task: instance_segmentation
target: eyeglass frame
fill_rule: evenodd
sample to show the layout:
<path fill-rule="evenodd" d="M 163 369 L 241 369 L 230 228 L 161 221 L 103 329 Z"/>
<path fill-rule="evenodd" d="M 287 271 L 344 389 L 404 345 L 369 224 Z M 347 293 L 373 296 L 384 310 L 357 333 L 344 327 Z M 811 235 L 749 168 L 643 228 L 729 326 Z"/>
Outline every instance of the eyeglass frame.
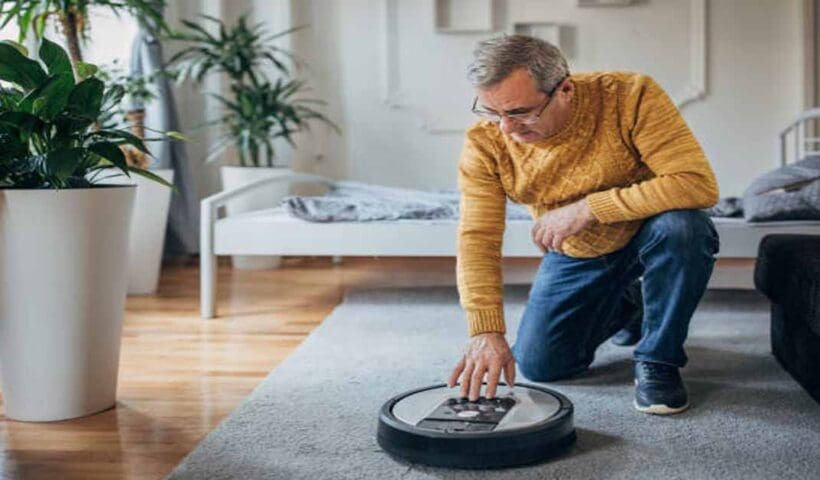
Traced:
<path fill-rule="evenodd" d="M 505 116 L 509 119 L 521 124 L 530 124 L 534 123 L 538 120 L 549 105 L 554 97 L 555 92 L 570 75 L 566 74 L 548 93 L 542 90 L 539 91 L 548 95 L 546 101 L 537 114 L 533 116 L 532 111 L 538 107 L 533 107 L 530 112 L 520 114 L 494 113 L 487 110 L 477 110 L 478 96 L 475 96 L 471 110 L 472 113 L 480 117 L 496 122 L 500 122 Z M 523 115 L 520 117 L 516 116 Z"/>

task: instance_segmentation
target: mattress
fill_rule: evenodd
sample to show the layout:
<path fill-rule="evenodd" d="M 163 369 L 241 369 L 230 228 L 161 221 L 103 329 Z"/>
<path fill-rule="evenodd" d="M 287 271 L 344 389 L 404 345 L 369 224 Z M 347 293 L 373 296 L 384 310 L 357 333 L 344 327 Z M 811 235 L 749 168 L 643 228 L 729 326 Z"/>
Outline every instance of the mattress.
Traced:
<path fill-rule="evenodd" d="M 457 220 L 419 220 L 415 219 L 369 222 L 344 222 L 318 223 L 308 222 L 291 216 L 281 207 L 229 216 L 216 221 L 214 235 L 216 255 L 240 254 L 281 255 L 387 256 L 455 256 Z M 820 221 L 787 221 L 748 223 L 741 218 L 713 218 L 721 240 L 720 257 L 754 258 L 757 254 L 757 246 L 764 236 L 775 233 L 820 235 Z M 532 220 L 508 220 L 504 238 L 502 255 L 510 257 L 541 257 L 541 251 L 531 243 Z"/>

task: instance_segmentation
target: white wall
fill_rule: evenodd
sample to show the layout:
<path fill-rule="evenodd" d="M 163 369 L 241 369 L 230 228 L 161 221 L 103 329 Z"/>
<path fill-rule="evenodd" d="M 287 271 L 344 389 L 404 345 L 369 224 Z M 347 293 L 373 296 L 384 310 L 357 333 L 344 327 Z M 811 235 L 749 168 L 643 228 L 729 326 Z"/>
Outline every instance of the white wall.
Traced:
<path fill-rule="evenodd" d="M 454 187 L 455 168 L 462 141 L 461 131 L 473 121 L 468 111 L 472 93 L 463 75 L 475 43 L 493 33 L 447 34 L 435 32 L 433 0 L 245 0 L 224 2 L 223 10 L 236 11 L 255 4 L 258 18 L 272 21 L 289 17 L 293 24 L 310 24 L 310 30 L 293 35 L 291 47 L 313 67 L 308 72 L 317 96 L 329 101 L 329 115 L 343 127 L 343 135 L 334 135 L 321 126 L 302 138 L 292 160 L 296 169 L 384 184 L 414 187 Z M 708 0 L 706 12 L 706 97 L 681 109 L 711 160 L 724 196 L 738 195 L 753 177 L 777 164 L 777 133 L 803 106 L 802 0 Z M 676 99 L 683 96 L 692 76 L 691 9 L 700 0 L 638 0 L 631 7 L 578 8 L 575 0 L 495 0 L 497 31 L 512 31 L 515 22 L 553 22 L 568 26 L 571 70 L 629 69 L 652 74 Z M 187 93 L 183 117 L 195 118 L 201 106 Z M 217 188 L 211 173 L 204 173 L 203 195 Z M 478 8 L 485 0 L 474 0 Z"/>

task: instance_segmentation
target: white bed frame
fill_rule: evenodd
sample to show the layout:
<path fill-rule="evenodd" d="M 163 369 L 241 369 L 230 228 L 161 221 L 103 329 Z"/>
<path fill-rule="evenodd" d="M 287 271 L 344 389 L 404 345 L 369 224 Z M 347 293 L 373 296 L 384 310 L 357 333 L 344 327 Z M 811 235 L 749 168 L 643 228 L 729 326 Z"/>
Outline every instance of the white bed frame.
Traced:
<path fill-rule="evenodd" d="M 262 210 L 219 218 L 219 209 L 232 199 L 244 195 L 273 183 L 284 182 L 293 183 L 308 182 L 331 184 L 333 180 L 313 175 L 296 174 L 265 178 L 233 190 L 218 193 L 201 200 L 201 314 L 203 318 L 213 318 L 215 314 L 217 255 L 360 256 L 438 256 L 451 257 L 456 255 L 457 220 L 405 220 L 393 221 L 312 223 L 292 217 L 281 208 Z M 756 259 L 758 244 L 763 237 L 773 233 L 820 234 L 820 222 L 790 221 L 746 224 L 743 219 L 715 218 L 715 224 L 721 239 L 721 251 L 718 257 Z M 528 220 L 508 220 L 504 237 L 502 255 L 508 257 L 542 257 L 541 251 L 531 243 L 530 233 L 532 222 Z M 721 288 L 750 288 L 750 279 L 746 278 L 736 285 L 725 279 L 717 282 Z"/>
<path fill-rule="evenodd" d="M 296 174 L 266 178 L 235 189 L 218 193 L 201 200 L 201 237 L 200 241 L 201 283 L 201 317 L 209 318 L 215 317 L 217 255 L 328 255 L 337 259 L 344 256 L 455 256 L 457 221 L 402 220 L 398 221 L 313 223 L 290 217 L 281 207 L 219 218 L 219 209 L 232 199 L 277 182 L 299 183 L 311 182 L 329 185 L 333 180 L 313 175 Z M 747 260 L 743 262 L 728 263 L 728 267 L 716 268 L 709 285 L 715 288 L 753 288 L 751 275 L 759 244 L 763 237 L 770 234 L 820 234 L 820 221 L 793 221 L 746 223 L 743 219 L 714 218 L 721 241 L 719 258 Z M 803 112 L 780 133 L 781 164 L 786 165 L 791 142 L 792 158 L 797 160 L 811 154 L 819 154 L 820 137 L 808 136 L 809 131 L 815 130 L 820 113 L 820 108 Z M 509 257 L 542 257 L 541 252 L 530 241 L 531 220 L 508 221 L 503 242 L 503 255 Z"/>

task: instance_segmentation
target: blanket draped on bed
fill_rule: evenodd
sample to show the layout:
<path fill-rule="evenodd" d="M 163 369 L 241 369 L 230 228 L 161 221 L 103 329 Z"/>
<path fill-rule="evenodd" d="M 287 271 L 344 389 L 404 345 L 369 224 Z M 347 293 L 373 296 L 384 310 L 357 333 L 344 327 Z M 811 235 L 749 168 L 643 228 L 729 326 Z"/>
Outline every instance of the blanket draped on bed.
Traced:
<path fill-rule="evenodd" d="M 744 192 L 743 198 L 733 197 L 724 198 L 715 206 L 706 210 L 712 217 L 744 217 L 747 222 L 756 222 L 786 220 L 820 220 L 820 156 L 811 155 L 798 162 L 780 167 L 757 177 Z"/>
<path fill-rule="evenodd" d="M 328 222 L 351 221 L 361 222 L 409 219 L 430 220 L 442 219 L 449 220 L 458 219 L 460 194 L 457 190 L 420 190 L 381 186 L 349 181 L 341 181 L 333 184 L 325 196 L 290 196 L 281 201 L 285 208 L 292 216 L 311 222 Z M 731 197 L 722 199 L 716 206 L 704 210 L 712 217 L 744 217 L 747 222 L 820 219 L 820 156 L 810 156 L 801 161 L 776 169 L 756 178 L 745 192 L 743 198 Z M 532 220 L 530 212 L 522 205 L 507 201 L 507 220 Z"/>
<path fill-rule="evenodd" d="M 284 199 L 281 203 L 291 215 L 304 220 L 313 222 L 366 221 L 378 221 L 408 219 L 433 220 L 438 219 L 456 219 L 459 215 L 459 192 L 455 190 L 420 190 L 372 185 L 348 181 L 340 181 L 333 184 L 328 193 L 322 196 L 291 196 Z M 507 219 L 533 219 L 526 207 L 508 201 L 507 208 Z"/>

